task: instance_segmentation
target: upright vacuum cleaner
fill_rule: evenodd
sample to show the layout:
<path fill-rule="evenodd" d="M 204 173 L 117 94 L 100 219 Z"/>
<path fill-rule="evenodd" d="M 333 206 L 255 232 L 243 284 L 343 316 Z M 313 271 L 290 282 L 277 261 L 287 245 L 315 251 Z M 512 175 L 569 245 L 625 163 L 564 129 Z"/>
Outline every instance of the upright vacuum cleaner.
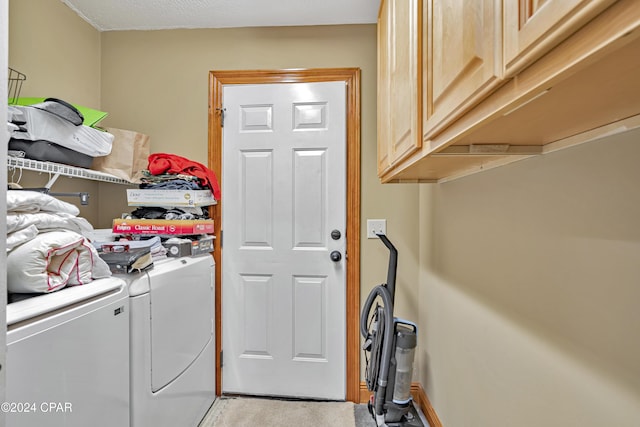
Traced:
<path fill-rule="evenodd" d="M 366 382 L 368 389 L 373 395 L 369 402 L 369 411 L 375 420 L 378 427 L 396 427 L 423 426 L 413 406 L 410 390 L 412 377 L 414 356 L 417 343 L 417 327 L 415 323 L 394 317 L 394 299 L 397 264 L 397 250 L 384 234 L 377 234 L 379 238 L 390 251 L 389 263 L 387 275 L 387 283 L 376 286 L 369 295 L 362 310 L 360 321 L 360 330 L 364 340 L 363 346 L 366 362 Z"/>

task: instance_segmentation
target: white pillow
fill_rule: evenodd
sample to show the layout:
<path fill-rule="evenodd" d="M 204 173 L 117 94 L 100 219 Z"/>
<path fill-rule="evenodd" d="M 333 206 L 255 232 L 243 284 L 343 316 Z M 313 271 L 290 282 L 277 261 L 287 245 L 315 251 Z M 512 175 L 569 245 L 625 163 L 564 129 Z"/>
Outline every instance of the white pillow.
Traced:
<path fill-rule="evenodd" d="M 66 213 L 76 216 L 79 214 L 79 209 L 74 205 L 60 200 L 48 194 L 35 191 L 25 190 L 7 190 L 7 213 L 30 213 L 43 211 L 47 212 Z"/>
<path fill-rule="evenodd" d="M 78 285 L 85 284 L 94 279 L 109 277 L 111 274 L 107 264 L 100 258 L 95 249 L 83 236 L 71 231 L 62 230 L 42 233 L 38 234 L 34 239 L 17 247 L 7 254 L 7 288 L 9 292 L 18 293 L 46 293 L 58 290 L 68 285 Z"/>

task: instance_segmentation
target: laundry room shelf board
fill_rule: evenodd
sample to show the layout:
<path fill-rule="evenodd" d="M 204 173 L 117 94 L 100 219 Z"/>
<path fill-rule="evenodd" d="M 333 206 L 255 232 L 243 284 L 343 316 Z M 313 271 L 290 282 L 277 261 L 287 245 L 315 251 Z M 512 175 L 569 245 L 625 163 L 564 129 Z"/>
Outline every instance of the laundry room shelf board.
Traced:
<path fill-rule="evenodd" d="M 103 172 L 61 164 L 14 157 L 7 157 L 7 166 L 10 168 L 24 169 L 39 172 L 48 173 L 70 177 L 74 177 L 91 180 L 121 184 L 134 185 L 133 183 Z"/>

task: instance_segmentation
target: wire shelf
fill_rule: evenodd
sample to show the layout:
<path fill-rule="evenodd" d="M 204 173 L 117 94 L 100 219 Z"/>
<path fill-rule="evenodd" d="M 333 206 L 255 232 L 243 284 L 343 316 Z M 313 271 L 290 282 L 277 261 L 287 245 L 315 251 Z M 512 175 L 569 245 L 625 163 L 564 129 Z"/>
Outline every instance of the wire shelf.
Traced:
<path fill-rule="evenodd" d="M 16 104 L 20 95 L 23 83 L 26 79 L 26 75 L 23 74 L 9 67 L 8 70 L 8 105 Z"/>
<path fill-rule="evenodd" d="M 137 185 L 133 183 L 103 172 L 50 162 L 46 162 L 23 158 L 7 156 L 7 166 L 10 168 L 15 168 L 28 170 L 47 173 L 58 174 L 69 177 L 75 177 L 92 180 L 120 184 Z"/>

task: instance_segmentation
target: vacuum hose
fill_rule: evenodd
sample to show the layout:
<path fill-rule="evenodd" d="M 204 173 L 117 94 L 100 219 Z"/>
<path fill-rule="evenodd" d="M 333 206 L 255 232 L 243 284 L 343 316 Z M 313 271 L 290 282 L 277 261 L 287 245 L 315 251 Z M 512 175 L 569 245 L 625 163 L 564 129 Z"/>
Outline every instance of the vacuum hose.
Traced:
<path fill-rule="evenodd" d="M 393 304 L 392 297 L 386 286 L 382 285 L 377 285 L 370 293 L 365 302 L 360 320 L 360 328 L 361 334 L 365 339 L 369 336 L 367 322 L 369 313 L 375 299 L 379 296 L 383 300 L 384 318 L 384 330 L 382 356 L 380 363 L 380 370 L 378 378 L 378 389 L 375 394 L 374 408 L 377 415 L 383 416 L 383 408 L 386 392 L 390 363 L 393 351 L 392 347 L 394 331 Z"/>

